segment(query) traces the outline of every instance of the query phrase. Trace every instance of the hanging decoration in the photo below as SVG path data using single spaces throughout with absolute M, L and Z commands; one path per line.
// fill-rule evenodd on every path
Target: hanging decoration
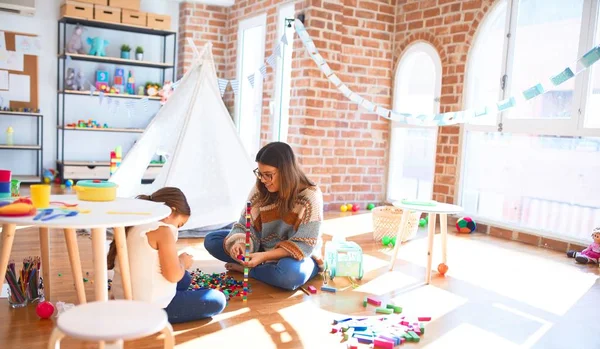
M 348 99 L 368 111 L 387 119 L 413 125 L 428 126 L 435 126 L 452 125 L 460 123 L 466 123 L 473 119 L 513 108 L 523 102 L 543 94 L 571 79 L 600 60 L 600 45 L 593 48 L 576 61 L 557 74 L 550 77 L 547 81 L 538 83 L 519 94 L 498 102 L 472 109 L 431 115 L 404 113 L 395 112 L 374 103 L 350 90 L 332 70 L 318 51 L 313 41 L 300 20 L 295 19 L 295 29 L 306 50 L 327 79 Z M 280 41 L 287 44 L 285 34 Z
M 226 89 L 229 84 L 229 80 L 218 78 L 218 84 L 221 95 L 223 98 Z

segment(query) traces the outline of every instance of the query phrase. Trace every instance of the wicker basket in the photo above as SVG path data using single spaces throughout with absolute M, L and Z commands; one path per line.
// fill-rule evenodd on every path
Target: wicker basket
M 375 241 L 381 241 L 386 236 L 392 238 L 396 237 L 400 242 L 404 242 L 414 237 L 418 229 L 421 212 L 417 212 L 411 211 L 408 216 L 407 224 L 404 231 L 400 232 L 400 228 L 403 210 L 392 206 L 381 206 L 374 208 L 372 211 L 373 227 L 373 237 Z

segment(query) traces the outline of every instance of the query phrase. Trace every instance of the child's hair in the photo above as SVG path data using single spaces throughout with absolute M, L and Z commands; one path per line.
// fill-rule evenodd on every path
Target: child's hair
M 189 216 L 191 215 L 191 210 L 186 198 L 182 191 L 180 189 L 173 187 L 164 187 L 149 195 L 140 195 L 135 198 L 139 199 L 162 203 L 163 203 L 172 209 L 173 213 L 180 215 Z M 114 239 L 111 243 L 107 257 L 107 264 L 108 270 L 114 269 L 116 254 L 116 245 Z M 129 230 L 130 227 L 126 227 L 126 235 Z

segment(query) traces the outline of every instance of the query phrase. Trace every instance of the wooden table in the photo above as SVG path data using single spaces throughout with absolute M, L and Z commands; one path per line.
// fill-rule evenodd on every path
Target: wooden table
M 46 221 L 33 220 L 34 216 L 26 217 L 0 217 L 0 224 L 2 224 L 2 248 L 0 252 L 0 274 L 1 280 L 5 280 L 5 275 L 11 252 L 17 226 L 35 226 L 39 227 L 42 268 L 46 299 L 50 299 L 51 288 L 49 244 L 49 228 L 64 229 L 65 238 L 79 303 L 86 303 L 83 277 L 79 253 L 76 238 L 76 229 L 91 229 L 93 255 L 95 287 L 95 297 L 97 301 L 108 301 L 107 261 L 105 248 L 106 236 L 106 228 L 114 228 L 114 238 L 117 248 L 117 256 L 122 276 L 125 298 L 131 301 L 132 297 L 129 265 L 125 233 L 125 227 L 144 224 L 161 220 L 171 214 L 171 209 L 163 204 L 144 200 L 125 198 L 119 198 L 110 202 L 97 202 L 81 201 L 74 195 L 51 195 L 50 199 L 52 203 L 58 202 L 70 204 L 77 204 L 76 208 L 84 212 L 72 217 L 61 217 Z M 52 214 L 60 213 L 59 208 L 61 204 L 51 204 L 51 208 L 55 209 Z M 117 214 L 108 212 L 122 212 Z
M 431 280 L 431 274 L 434 234 L 435 236 L 436 215 L 440 216 L 442 251 L 442 262 L 447 264 L 447 215 L 459 213 L 463 211 L 462 207 L 455 205 L 443 203 L 438 203 L 434 206 L 420 205 L 412 205 L 404 204 L 400 201 L 398 201 L 393 203 L 394 206 L 402 209 L 403 213 L 401 221 L 400 232 L 407 227 L 409 211 L 428 213 L 428 255 L 426 271 L 426 284 L 429 284 Z M 392 270 L 396 261 L 400 244 L 398 241 L 395 245 L 390 263 L 389 270 Z

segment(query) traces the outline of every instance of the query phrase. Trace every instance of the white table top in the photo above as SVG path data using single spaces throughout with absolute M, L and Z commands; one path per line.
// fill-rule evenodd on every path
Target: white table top
M 438 203 L 434 206 L 420 205 L 411 205 L 403 204 L 402 201 L 396 201 L 392 203 L 396 207 L 403 209 L 428 213 L 453 214 L 459 213 L 464 210 L 462 207 L 455 205 L 443 203 Z
M 57 322 L 57 327 L 68 336 L 91 341 L 102 341 L 129 340 L 139 338 L 160 332 L 167 324 L 168 320 L 166 311 L 154 305 L 139 301 L 113 300 L 108 302 L 92 302 L 76 306 L 59 315 Z
M 78 215 L 70 217 L 60 217 L 46 221 L 36 220 L 32 219 L 36 216 L 20 217 L 0 217 L 0 224 L 12 224 L 64 229 L 64 228 L 81 229 L 120 227 L 139 225 L 158 221 L 170 215 L 172 209 L 161 203 L 157 203 L 150 201 L 128 198 L 118 198 L 113 201 L 107 202 L 99 202 L 81 201 L 74 195 L 51 195 L 50 202 L 62 202 L 70 204 L 79 204 L 74 208 L 82 210 L 90 210 L 90 213 L 79 213 Z M 148 213 L 147 215 L 131 214 L 110 214 L 106 212 L 141 212 Z M 51 208 L 58 208 L 62 205 L 51 205 Z M 62 212 L 58 209 L 51 214 L 57 214 Z

